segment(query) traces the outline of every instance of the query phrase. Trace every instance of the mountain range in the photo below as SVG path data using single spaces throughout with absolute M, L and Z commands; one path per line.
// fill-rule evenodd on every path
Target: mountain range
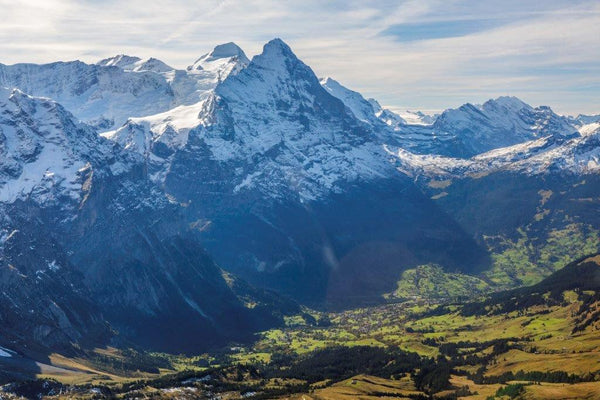
M 382 301 L 382 295 L 393 291 L 404 270 L 435 263 L 447 272 L 474 275 L 501 289 L 537 282 L 567 262 L 599 249 L 600 125 L 598 116 L 564 117 L 543 106 L 534 108 L 513 97 L 500 97 L 479 105 L 467 104 L 432 117 L 415 111 L 398 114 L 329 78 L 320 79 L 282 40 L 273 39 L 251 61 L 233 42 L 218 46 L 181 71 L 159 60 L 119 55 L 91 64 L 80 62 L 0 65 L 0 289 L 0 346 L 22 352 L 72 349 L 72 345 L 135 342 L 147 348 L 169 351 L 194 351 L 249 338 L 253 332 L 282 323 L 284 316 L 298 311 L 301 305 L 342 308 Z

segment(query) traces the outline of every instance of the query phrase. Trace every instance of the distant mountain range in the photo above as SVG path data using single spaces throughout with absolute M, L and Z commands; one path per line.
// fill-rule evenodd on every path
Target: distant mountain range
M 494 270 L 484 278 L 501 288 L 541 279 L 559 265 L 598 248 L 600 190 L 600 116 L 563 117 L 546 107 L 534 108 L 513 97 L 503 97 L 478 105 L 467 104 L 434 117 L 412 111 L 400 115 L 328 78 L 320 79 L 280 39 L 273 39 L 251 61 L 233 42 L 218 46 L 181 71 L 159 60 L 119 55 L 94 64 L 70 63 L 0 65 L 0 300 L 0 346 L 16 350 L 70 348 L 71 344 L 131 341 L 155 350 L 190 351 L 247 338 L 255 331 L 281 323 L 284 314 L 298 311 L 298 304 L 343 307 L 379 301 L 382 294 L 392 291 L 404 270 L 426 264 L 438 264 L 447 271 L 478 275 Z M 550 255 L 526 246 L 534 242 L 556 243 L 563 253 Z M 575 232 L 585 245 L 565 245 L 564 232 Z M 514 268 L 524 261 L 532 266 L 525 272 Z M 518 251 L 519 259 L 510 259 L 505 251 Z

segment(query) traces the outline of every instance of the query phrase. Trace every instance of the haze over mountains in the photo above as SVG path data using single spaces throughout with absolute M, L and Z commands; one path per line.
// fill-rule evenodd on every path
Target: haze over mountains
M 500 97 L 479 105 L 466 104 L 433 117 L 416 112 L 400 116 L 329 78 L 319 79 L 282 40 L 273 39 L 251 61 L 235 43 L 222 44 L 181 71 L 159 60 L 119 55 L 90 65 L 77 61 L 37 65 L 0 65 L 0 264 L 2 273 L 0 307 L 0 345 L 14 350 L 68 348 L 73 343 L 103 343 L 128 339 L 155 350 L 194 351 L 248 337 L 252 332 L 281 323 L 284 314 L 298 311 L 298 304 L 341 307 L 380 301 L 383 294 L 393 291 L 404 270 L 433 263 L 447 271 L 482 276 L 500 289 L 538 280 L 591 247 L 599 250 L 600 125 L 598 116 L 563 117 L 546 107 L 532 107 L 513 97 Z M 570 246 L 554 259 L 537 249 L 526 253 L 527 262 L 543 269 L 518 270 L 498 254 L 518 243 L 551 242 L 567 231 L 581 235 L 587 247 Z

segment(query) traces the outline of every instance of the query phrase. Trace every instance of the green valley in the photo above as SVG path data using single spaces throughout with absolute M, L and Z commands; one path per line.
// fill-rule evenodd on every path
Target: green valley
M 579 398 L 594 398 L 600 387 L 600 256 L 591 256 L 572 263 L 533 286 L 496 293 L 470 302 L 438 302 L 416 298 L 369 307 L 337 312 L 318 311 L 305 308 L 299 315 L 286 318 L 286 327 L 262 332 L 251 345 L 234 344 L 218 351 L 192 356 L 137 352 L 132 350 L 98 349 L 84 357 L 52 356 L 53 369 L 48 367 L 38 375 L 38 380 L 3 387 L 7 398 L 16 398 L 46 387 L 46 398 L 208 398 L 305 399 L 397 398 L 482 399 L 560 399 L 566 393 L 576 393 Z M 430 282 L 441 277 L 436 267 L 416 270 Z

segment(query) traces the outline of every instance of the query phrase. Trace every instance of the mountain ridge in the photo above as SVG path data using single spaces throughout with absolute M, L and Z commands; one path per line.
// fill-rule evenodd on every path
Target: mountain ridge
M 134 338 L 148 348 L 190 351 L 232 339 L 247 340 L 251 332 L 281 322 L 282 315 L 276 303 L 294 310 L 293 303 L 234 282 L 237 278 L 227 278 L 202 247 L 181 217 L 179 207 L 148 179 L 142 158 L 97 135 L 93 129 L 76 121 L 73 115 L 55 102 L 6 90 L 0 98 L 2 151 L 10 151 L 17 166 L 10 164 L 2 169 L 8 180 L 0 184 L 1 194 L 16 194 L 0 202 L 2 220 L 0 261 L 6 281 L 5 293 L 14 293 L 14 279 L 22 279 L 24 293 L 12 295 L 12 302 L 0 303 L 0 315 L 13 319 L 13 308 L 23 310 L 29 302 L 33 317 L 6 327 L 3 335 L 29 337 L 33 346 L 67 348 L 72 344 L 83 344 L 88 332 L 106 331 L 92 344 L 97 345 Z M 167 328 L 178 321 L 187 327 L 181 331 Z M 108 324 L 120 331 L 121 335 L 111 335 Z M 16 350 L 27 343 L 11 343 L 9 348 Z M 11 183 L 20 191 L 6 190 Z M 74 310 L 68 311 L 65 301 Z
M 195 350 L 233 340 L 246 339 L 256 330 L 281 323 L 285 310 L 297 307 L 286 296 L 308 305 L 349 307 L 381 301 L 406 269 L 434 263 L 446 272 L 476 274 L 498 267 L 498 246 L 490 245 L 492 237 L 512 238 L 525 231 L 536 242 L 576 226 L 593 238 L 598 221 L 593 212 L 597 199 L 594 193 L 599 168 L 599 131 L 591 117 L 578 122 L 559 116 L 547 107 L 532 107 L 515 98 L 501 97 L 477 106 L 470 104 L 443 113 L 433 121 L 414 124 L 330 79 L 321 80 L 281 39 L 273 39 L 250 61 L 239 47 L 229 42 L 202 56 L 189 70 L 173 70 L 162 62 L 121 55 L 90 65 L 79 62 L 36 65 L 0 66 L 0 85 L 23 86 L 23 90 L 0 90 L 0 213 L 8 222 L 0 237 L 9 238 L 34 216 L 49 239 L 33 237 L 45 251 L 31 259 L 45 272 L 59 255 L 66 260 L 64 271 L 80 276 L 93 303 L 86 312 L 93 320 L 114 325 L 127 338 L 136 337 L 147 348 Z M 85 327 L 73 334 L 74 324 L 63 324 L 64 334 L 57 343 L 84 336 Z M 73 303 L 79 298 L 67 287 L 59 288 Z M 24 94 L 27 89 L 66 102 Z M 54 315 L 60 331 L 63 318 L 40 309 L 41 315 Z M 522 277 L 503 267 L 516 278 L 510 284 L 523 283 Z M 2 266 L 7 272 L 15 262 L 8 260 Z M 179 332 L 169 327 L 185 324 Z M 51 297 L 48 288 L 39 295 Z

